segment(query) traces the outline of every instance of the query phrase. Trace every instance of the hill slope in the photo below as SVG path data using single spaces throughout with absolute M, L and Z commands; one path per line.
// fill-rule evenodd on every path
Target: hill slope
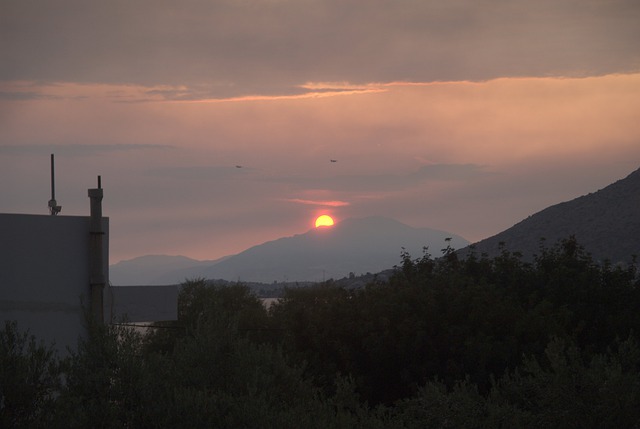
M 353 274 L 375 273 L 389 268 L 400 263 L 403 248 L 416 257 L 421 256 L 423 247 L 428 246 L 434 254 L 439 254 L 440 249 L 446 246 L 445 238 L 452 237 L 451 246 L 458 247 L 465 246 L 469 242 L 458 236 L 442 231 L 425 228 L 413 228 L 392 219 L 380 217 L 370 217 L 357 219 L 347 219 L 331 227 L 313 229 L 305 233 L 268 242 L 251 248 L 216 264 L 205 271 L 206 278 L 270 283 L 274 281 L 319 281 L 330 278 L 338 279 Z
M 423 247 L 428 246 L 435 256 L 440 255 L 440 249 L 446 246 L 445 238 L 452 238 L 451 245 L 457 249 L 470 243 L 466 240 L 451 233 L 425 228 L 413 228 L 392 219 L 376 217 L 347 219 L 329 228 L 313 229 L 303 234 L 282 238 L 252 247 L 238 254 L 213 261 L 199 261 L 182 256 L 150 255 L 119 262 L 110 267 L 110 282 L 115 285 L 155 285 L 180 283 L 189 278 L 223 279 L 233 281 L 270 283 L 287 281 L 292 282 L 320 281 L 331 278 L 338 279 L 351 274 L 378 273 L 400 263 L 403 248 L 414 257 L 421 257 Z
M 579 243 L 597 260 L 610 260 L 611 262 L 630 261 L 632 254 L 640 255 L 640 168 L 626 177 L 596 192 L 549 207 L 529 217 L 503 232 L 474 244 L 477 253 L 487 253 L 490 257 L 499 254 L 499 243 L 504 242 L 507 250 L 523 252 L 525 260 L 531 260 L 534 254 L 539 253 L 540 239 L 544 237 L 546 246 L 551 246 L 559 240 L 574 235 Z M 466 249 L 460 251 L 463 255 Z
M 147 255 L 127 260 L 121 261 L 109 267 L 109 279 L 112 284 L 121 286 L 140 285 L 151 285 L 176 284 L 181 282 L 188 278 L 200 277 L 204 269 L 216 263 L 218 261 L 199 261 L 183 256 L 155 255 Z

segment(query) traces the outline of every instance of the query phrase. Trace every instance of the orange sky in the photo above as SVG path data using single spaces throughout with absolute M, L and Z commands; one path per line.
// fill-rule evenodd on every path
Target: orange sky
M 373 0 L 368 10 L 357 14 L 356 3 L 317 0 L 240 3 L 225 1 L 209 5 L 189 1 L 177 9 L 160 7 L 145 15 L 146 0 L 98 6 L 63 0 L 76 6 L 71 16 L 10 1 L 0 10 L 0 35 L 5 47 L 0 71 L 0 212 L 46 213 L 49 196 L 49 153 L 56 153 L 58 200 L 65 214 L 88 214 L 87 188 L 94 187 L 99 173 L 105 189 L 104 213 L 111 218 L 111 263 L 146 254 L 180 254 L 199 259 L 215 259 L 275 238 L 306 232 L 320 213 L 329 212 L 336 220 L 374 215 L 392 217 L 412 226 L 443 229 L 474 241 L 496 234 L 542 208 L 600 189 L 640 167 L 640 57 L 636 35 L 640 9 L 632 0 L 588 1 L 578 10 L 572 0 L 506 7 L 491 15 L 471 1 L 403 4 Z M 71 18 L 92 25 L 67 27 Z M 238 25 L 212 25 L 230 20 Z

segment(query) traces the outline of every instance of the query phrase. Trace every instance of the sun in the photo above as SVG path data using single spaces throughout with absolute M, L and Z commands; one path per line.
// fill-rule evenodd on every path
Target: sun
M 334 226 L 334 221 L 331 216 L 327 215 L 322 215 L 317 218 L 315 222 L 315 228 L 322 227 Z

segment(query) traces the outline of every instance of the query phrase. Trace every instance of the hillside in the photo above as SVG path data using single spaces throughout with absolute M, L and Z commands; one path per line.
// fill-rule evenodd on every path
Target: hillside
M 539 253 L 541 238 L 545 238 L 545 246 L 550 247 L 559 240 L 574 235 L 579 243 L 598 261 L 609 260 L 614 263 L 631 260 L 631 255 L 640 255 L 640 168 L 622 179 L 596 192 L 549 207 L 527 218 L 503 232 L 474 244 L 477 254 L 486 253 L 490 256 L 495 256 L 500 252 L 499 247 L 501 242 L 505 243 L 506 250 L 522 252 L 526 260 L 531 260 L 534 254 Z M 463 249 L 460 253 L 465 254 L 469 249 Z
M 380 217 L 346 219 L 332 227 L 313 229 L 305 233 L 268 242 L 251 248 L 214 265 L 205 271 L 206 278 L 257 282 L 290 281 L 320 281 L 330 278 L 338 279 L 353 274 L 375 273 L 392 267 L 400 262 L 400 256 L 403 248 L 417 257 L 421 255 L 423 247 L 428 246 L 433 254 L 439 254 L 441 248 L 446 246 L 445 238 L 451 237 L 453 247 L 465 246 L 469 241 L 450 233 L 426 228 L 413 228 L 392 219 Z
M 454 234 L 426 228 L 413 228 L 392 219 L 380 217 L 357 218 L 347 219 L 331 227 L 315 228 L 304 233 L 267 242 L 250 248 L 238 254 L 213 261 L 199 261 L 180 256 L 151 255 L 120 262 L 110 267 L 110 281 L 116 285 L 143 285 L 176 284 L 190 278 L 220 279 L 234 281 L 270 283 L 277 282 L 317 282 L 331 278 L 337 279 L 349 276 L 380 272 L 400 263 L 403 248 L 415 257 L 421 256 L 423 247 L 427 246 L 434 255 L 439 255 L 442 248 L 446 246 L 445 238 L 451 238 L 452 247 L 459 248 L 468 245 L 468 241 Z
M 109 267 L 109 279 L 111 284 L 120 286 L 139 285 L 150 285 L 173 284 L 179 283 L 185 280 L 185 278 L 192 278 L 199 277 L 204 269 L 216 263 L 218 261 L 201 261 L 182 256 L 158 255 L 147 255 L 127 260 L 121 261 Z

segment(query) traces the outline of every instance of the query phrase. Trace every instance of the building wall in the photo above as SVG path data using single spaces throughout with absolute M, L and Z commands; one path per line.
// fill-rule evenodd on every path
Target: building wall
M 67 347 L 75 348 L 78 337 L 86 333 L 83 307 L 88 308 L 90 304 L 89 263 L 89 238 L 90 218 L 86 216 L 61 216 L 10 214 L 0 214 L 0 322 L 4 325 L 4 320 L 17 320 L 19 330 L 27 330 L 47 344 L 55 342 L 57 349 L 63 353 Z M 104 274 L 108 285 L 108 223 L 108 218 L 103 218 L 103 260 Z

